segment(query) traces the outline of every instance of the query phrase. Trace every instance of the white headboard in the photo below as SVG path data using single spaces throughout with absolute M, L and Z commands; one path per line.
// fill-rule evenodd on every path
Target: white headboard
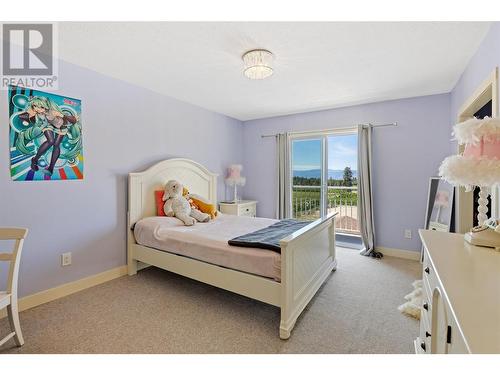
M 174 179 L 179 181 L 188 188 L 191 193 L 197 194 L 209 200 L 212 204 L 217 204 L 217 174 L 212 173 L 206 168 L 200 164 L 188 159 L 175 158 L 162 161 L 141 172 L 129 174 L 128 209 L 128 223 L 129 227 L 144 217 L 156 215 L 156 208 L 154 190 L 163 190 L 166 182 L 169 180 Z

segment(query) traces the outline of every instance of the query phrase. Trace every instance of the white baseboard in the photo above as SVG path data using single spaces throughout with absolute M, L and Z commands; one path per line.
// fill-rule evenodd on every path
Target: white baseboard
M 376 247 L 376 251 L 380 252 L 385 256 L 395 257 L 400 258 L 419 261 L 420 259 L 420 252 L 418 251 L 414 251 L 399 249 L 390 248 L 382 247 Z
M 98 274 L 93 275 L 68 283 L 30 295 L 24 297 L 19 299 L 19 310 L 23 311 L 40 305 L 69 295 L 83 290 L 106 282 L 125 275 L 127 274 L 127 266 L 121 266 L 103 272 Z M 6 317 L 6 309 L 0 310 L 0 318 Z

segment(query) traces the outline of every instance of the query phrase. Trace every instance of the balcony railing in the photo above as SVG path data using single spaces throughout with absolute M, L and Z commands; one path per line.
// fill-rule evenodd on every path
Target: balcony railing
M 358 193 L 357 186 L 328 186 L 327 209 L 328 213 L 337 212 L 336 223 L 337 230 L 341 232 L 359 235 L 359 231 L 357 209 Z M 294 218 L 301 220 L 314 220 L 320 217 L 321 199 L 321 188 L 318 186 L 311 186 L 293 185 L 292 194 L 292 214 Z

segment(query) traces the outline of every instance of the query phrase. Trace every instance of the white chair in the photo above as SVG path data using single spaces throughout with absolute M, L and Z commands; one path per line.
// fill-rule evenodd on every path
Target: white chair
M 18 311 L 18 302 L 17 293 L 19 268 L 22 249 L 24 240 L 29 230 L 22 228 L 0 228 L 0 240 L 15 240 L 14 248 L 12 253 L 0 253 L 0 261 L 6 261 L 10 262 L 9 273 L 7 283 L 7 291 L 0 291 L 0 310 L 7 308 L 8 317 L 12 332 L 4 338 L 0 340 L 0 346 L 13 337 L 17 346 L 22 346 L 24 342 L 20 326 Z

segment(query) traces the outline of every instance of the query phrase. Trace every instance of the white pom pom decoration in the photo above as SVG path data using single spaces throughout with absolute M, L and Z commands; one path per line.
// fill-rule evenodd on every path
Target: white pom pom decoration
M 461 155 L 452 155 L 443 160 L 439 169 L 439 175 L 443 177 L 443 179 L 451 184 L 463 186 L 469 191 L 476 186 L 485 187 L 489 187 L 500 183 L 500 160 L 494 159 L 465 157 Z
M 472 118 L 454 126 L 452 134 L 459 144 L 476 144 L 480 142 L 481 138 L 492 139 L 500 139 L 500 118 L 494 118 L 486 117 L 483 119 Z

